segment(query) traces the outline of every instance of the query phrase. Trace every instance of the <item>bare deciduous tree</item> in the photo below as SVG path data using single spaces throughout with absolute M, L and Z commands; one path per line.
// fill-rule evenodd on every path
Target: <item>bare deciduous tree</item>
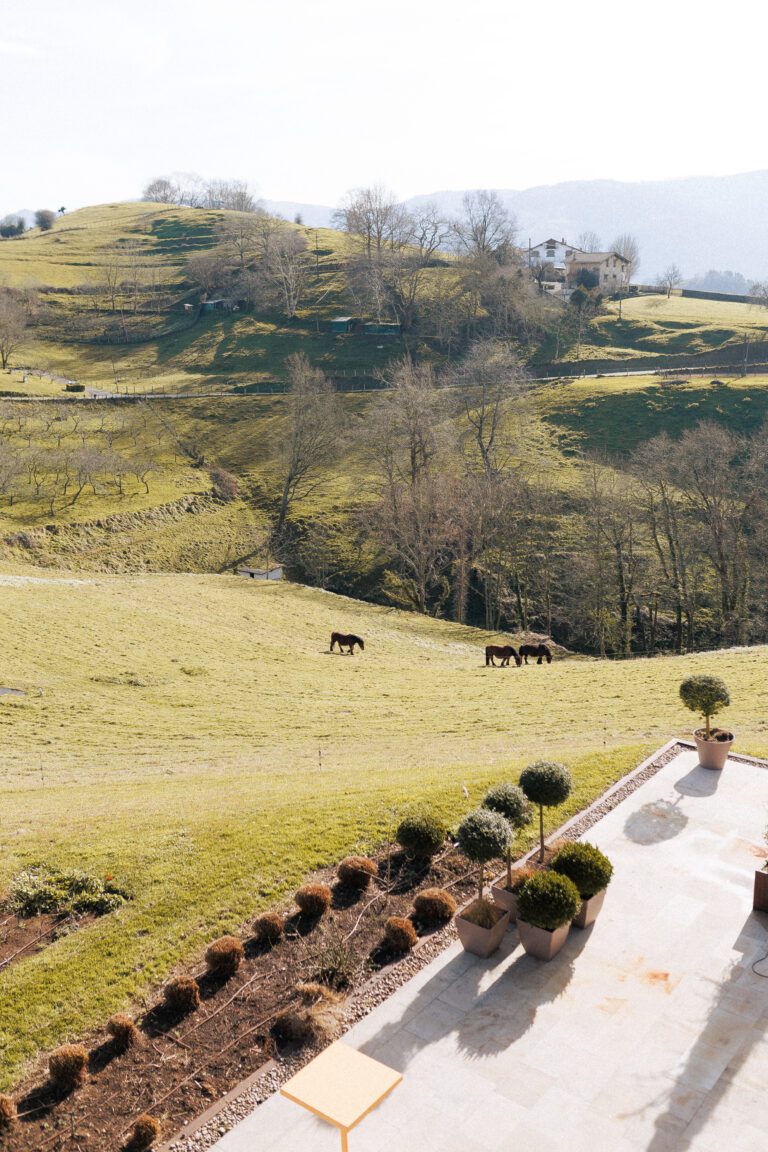
M 449 376 L 450 383 L 458 392 L 472 448 L 486 476 L 496 476 L 508 468 L 519 445 L 522 411 L 520 402 L 526 391 L 526 375 L 517 356 L 506 344 L 489 339 L 476 341 L 464 358 L 453 367 Z
M 341 206 L 334 214 L 334 223 L 348 233 L 359 238 L 368 261 L 380 261 L 387 245 L 396 242 L 402 230 L 403 219 L 407 214 L 392 192 L 381 185 L 375 185 L 367 188 L 357 189 L 348 193 Z
M 666 291 L 667 298 L 670 298 L 673 289 L 679 286 L 683 280 L 682 272 L 676 264 L 671 264 L 665 270 L 657 279 L 657 285 L 661 288 Z
M 615 238 L 610 246 L 610 250 L 623 257 L 628 262 L 627 283 L 631 281 L 638 272 L 640 265 L 640 250 L 638 240 L 633 234 L 626 232 L 620 234 Z
M 512 254 L 517 230 L 515 218 L 504 205 L 495 191 L 479 190 L 465 194 L 463 201 L 463 217 L 453 223 L 453 233 L 458 249 L 471 257 L 490 257 L 503 264 Z
M 286 400 L 286 417 L 279 455 L 279 469 L 281 496 L 275 532 L 278 537 L 284 528 L 292 503 L 297 497 L 310 495 L 321 484 L 324 471 L 336 455 L 344 426 L 343 412 L 332 384 L 319 369 L 313 367 L 302 352 L 289 357 L 286 362 L 289 384 Z
M 591 253 L 601 251 L 601 243 L 599 235 L 595 232 L 591 230 L 585 230 L 580 233 L 577 240 L 577 246 L 581 251 Z
M 0 288 L 0 368 L 7 369 L 11 357 L 23 343 L 25 339 L 28 322 L 27 312 L 23 304 L 11 290 Z
M 56 212 L 46 209 L 38 209 L 35 213 L 35 225 L 43 231 L 47 231 L 51 229 L 56 219 Z

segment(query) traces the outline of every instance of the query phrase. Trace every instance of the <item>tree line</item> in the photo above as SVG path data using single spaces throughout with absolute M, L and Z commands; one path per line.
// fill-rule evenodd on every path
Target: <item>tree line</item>
M 322 586 L 497 630 L 543 633 L 574 649 L 618 657 L 764 641 L 768 636 L 766 481 L 768 474 L 765 428 L 746 438 L 717 423 L 699 423 L 675 441 L 665 434 L 649 440 L 625 460 L 574 454 L 566 465 L 553 432 L 537 415 L 534 396 L 517 355 L 507 343 L 485 338 L 474 342 L 465 358 L 438 375 L 430 366 L 405 360 L 389 369 L 389 389 L 372 400 L 363 418 L 351 418 L 330 384 L 303 356 L 291 357 L 282 448 L 273 470 L 274 546 L 300 577 Z M 313 516 L 300 501 L 321 488 L 343 461 L 361 477 L 354 509 L 345 519 Z
M 433 203 L 410 210 L 381 185 L 350 191 L 335 214 L 334 225 L 348 237 L 344 251 L 330 253 L 308 243 L 311 230 L 301 230 L 266 212 L 257 202 L 220 222 L 212 250 L 189 257 L 186 272 L 205 298 L 222 297 L 241 310 L 272 311 L 291 321 L 302 308 L 319 307 L 330 291 L 323 276 L 341 277 L 345 305 L 355 316 L 397 323 L 404 335 L 429 339 L 450 355 L 481 335 L 515 340 L 529 350 L 551 336 L 557 355 L 573 342 L 602 300 L 595 283 L 583 283 L 570 307 L 564 307 L 545 291 L 544 280 L 556 276 L 549 264 L 530 269 L 516 243 L 517 222 L 494 191 L 476 191 L 464 196 L 461 215 L 453 218 L 442 215 Z M 639 255 L 633 236 L 626 234 L 616 239 L 636 267 Z M 203 198 L 211 205 L 222 203 L 213 195 Z M 156 182 L 144 190 L 148 197 Z M 331 287 L 338 297 L 338 282 Z

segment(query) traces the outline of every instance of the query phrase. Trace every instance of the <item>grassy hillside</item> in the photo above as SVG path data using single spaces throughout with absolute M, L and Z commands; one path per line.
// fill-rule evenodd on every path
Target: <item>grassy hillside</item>
M 722 422 L 735 432 L 754 434 L 768 415 L 768 376 L 754 375 L 735 377 L 720 373 L 716 381 L 695 377 L 668 382 L 657 376 L 639 376 L 573 380 L 537 389 L 537 396 L 540 412 L 552 426 L 582 448 L 620 454 L 631 451 L 641 443 L 665 431 L 676 438 L 686 428 L 704 419 Z
M 273 316 L 208 315 L 193 324 L 194 317 L 183 312 L 182 303 L 198 299 L 184 267 L 189 256 L 210 251 L 220 242 L 219 227 L 237 214 L 154 204 L 132 203 L 88 207 L 58 219 L 49 233 L 34 230 L 20 238 L 0 242 L 0 285 L 36 290 L 40 301 L 39 325 L 14 360 L 100 388 L 125 392 L 153 388 L 184 391 L 205 386 L 240 384 L 284 378 L 283 362 L 291 352 L 302 350 L 329 371 L 368 376 L 404 348 L 399 338 L 333 336 L 319 327 L 340 311 L 349 312 L 338 262 L 347 250 L 347 237 L 333 230 L 297 228 L 315 261 L 304 301 L 296 320 L 284 324 Z M 121 263 L 119 277 L 135 277 L 141 288 L 144 338 L 130 345 L 85 338 L 77 326 L 97 310 L 105 330 L 118 322 L 111 310 L 106 280 L 108 265 L 115 260 Z M 7 377 L 12 390 L 20 387 L 19 373 Z
M 181 305 L 198 299 L 184 267 L 189 256 L 211 251 L 220 241 L 219 228 L 238 214 L 145 203 L 121 203 L 84 208 L 58 219 L 49 233 L 33 230 L 22 237 L 0 242 L 0 284 L 37 290 L 41 302 L 40 323 L 15 360 L 104 390 L 137 391 L 152 389 L 183 391 L 283 380 L 285 356 L 300 349 L 333 375 L 368 377 L 406 349 L 401 338 L 332 334 L 320 329 L 332 316 L 354 310 L 346 294 L 340 262 L 349 251 L 348 237 L 332 230 L 294 227 L 305 239 L 314 264 L 306 294 L 295 320 L 284 323 L 273 315 L 205 315 L 197 321 Z M 641 357 L 697 354 L 740 342 L 745 335 L 757 341 L 768 333 L 768 312 L 750 305 L 660 296 L 636 297 L 623 302 L 621 320 L 615 301 L 588 325 L 579 358 L 627 361 Z M 127 321 L 143 338 L 129 345 L 114 341 L 123 321 L 110 309 L 107 267 L 116 259 L 124 269 L 120 273 L 140 283 L 140 315 L 129 315 Z M 428 342 L 410 341 L 407 350 L 421 356 L 436 356 Z M 54 391 L 58 385 L 34 378 L 29 391 Z M 547 341 L 534 360 L 551 360 L 554 341 Z M 11 391 L 20 388 L 19 374 L 0 379 Z M 576 358 L 575 346 L 562 353 L 566 362 Z M 114 328 L 108 344 L 100 337 Z
M 605 311 L 590 323 L 581 351 L 581 359 L 629 359 L 654 355 L 699 354 L 743 341 L 746 336 L 751 340 L 765 340 L 768 336 L 768 310 L 756 306 L 735 302 L 701 300 L 660 294 L 634 297 L 622 302 L 622 318 L 618 319 L 619 305 L 614 300 L 607 303 Z
M 135 894 L 131 904 L 0 974 L 0 1047 L 4 1052 L 0 1086 L 10 1083 L 34 1053 L 101 1021 L 113 1010 L 148 992 L 175 964 L 198 953 L 206 940 L 288 894 L 307 870 L 380 840 L 396 814 L 415 801 L 428 801 L 452 821 L 467 807 L 462 784 L 475 803 L 490 782 L 516 775 L 524 764 L 542 756 L 563 757 L 574 770 L 578 788 L 566 811 L 581 807 L 662 740 L 691 727 L 675 691 L 684 673 L 706 669 L 725 676 L 731 690 L 740 751 L 766 752 L 767 649 L 623 663 L 563 659 L 550 666 L 495 671 L 482 666 L 485 633 L 367 605 L 296 586 L 261 586 L 229 577 L 38 578 L 2 577 L 3 682 L 28 689 L 26 698 L 1 698 L 0 885 L 31 861 L 80 866 L 126 883 Z M 352 658 L 327 654 L 329 632 L 338 626 L 364 635 L 367 651 Z

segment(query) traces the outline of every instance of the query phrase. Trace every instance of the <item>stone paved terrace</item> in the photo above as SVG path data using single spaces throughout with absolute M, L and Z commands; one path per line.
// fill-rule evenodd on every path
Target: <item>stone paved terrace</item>
M 492 1152 L 517 1148 L 538 1152 L 766 1152 L 768 1142 L 768 982 L 750 969 L 768 950 L 768 914 L 751 912 L 753 876 L 768 815 L 768 766 L 731 760 L 722 774 L 699 768 L 693 751 L 682 752 L 603 818 L 587 835 L 612 858 L 616 871 L 599 921 L 587 932 L 572 931 L 565 949 L 549 964 L 525 956 L 512 929 L 499 953 L 483 962 L 453 946 L 346 1035 L 344 1041 L 404 1073 L 404 1083 L 349 1135 L 350 1152 Z M 337 1152 L 339 1133 L 278 1095 L 269 1100 L 214 1145 L 217 1152 Z M 756 968 L 768 976 L 768 960 Z

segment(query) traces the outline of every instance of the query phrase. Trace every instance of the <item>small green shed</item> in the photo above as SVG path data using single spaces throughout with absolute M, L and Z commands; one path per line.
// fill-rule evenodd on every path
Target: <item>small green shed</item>
M 394 322 L 366 322 L 364 326 L 364 333 L 368 335 L 385 336 L 399 336 L 401 333 L 401 327 L 400 323 Z
M 357 318 L 350 316 L 338 316 L 331 319 L 331 333 L 348 333 L 352 332 Z

